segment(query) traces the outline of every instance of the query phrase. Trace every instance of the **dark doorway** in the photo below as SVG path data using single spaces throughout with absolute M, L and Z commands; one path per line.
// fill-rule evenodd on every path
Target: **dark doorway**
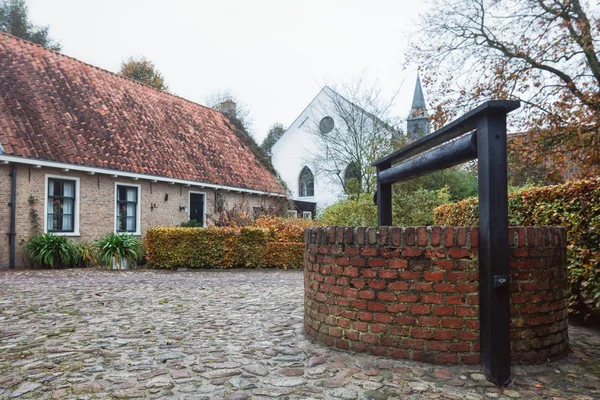
M 200 223 L 204 226 L 205 222 L 204 220 L 205 216 L 205 193 L 199 193 L 189 192 L 189 215 L 190 221 L 194 220 Z

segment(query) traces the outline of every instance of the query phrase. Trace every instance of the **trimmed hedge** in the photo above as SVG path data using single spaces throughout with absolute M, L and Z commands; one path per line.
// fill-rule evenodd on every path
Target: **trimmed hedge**
M 566 184 L 525 190 L 509 195 L 509 224 L 517 226 L 563 226 L 567 227 L 568 247 L 568 259 L 570 294 L 570 310 L 575 311 L 600 313 L 600 177 L 595 178 L 568 182 Z M 440 225 L 457 226 L 478 226 L 478 198 L 469 198 L 457 203 L 442 205 L 434 210 L 435 223 Z
M 171 269 L 176 267 L 197 268 L 233 268 L 237 267 L 254 268 L 261 267 L 284 268 L 302 268 L 304 251 L 303 234 L 305 227 L 313 225 L 312 221 L 268 217 L 256 219 L 255 226 L 238 228 L 225 227 L 192 228 L 174 227 L 149 229 L 146 235 L 147 258 L 150 267 Z

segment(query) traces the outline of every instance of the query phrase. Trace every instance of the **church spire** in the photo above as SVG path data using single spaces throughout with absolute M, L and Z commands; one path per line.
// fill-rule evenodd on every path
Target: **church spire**
M 413 141 L 428 134 L 429 132 L 429 126 L 427 108 L 425 101 L 419 73 L 418 72 L 412 103 L 411 110 L 407 119 L 407 134 L 409 141 Z

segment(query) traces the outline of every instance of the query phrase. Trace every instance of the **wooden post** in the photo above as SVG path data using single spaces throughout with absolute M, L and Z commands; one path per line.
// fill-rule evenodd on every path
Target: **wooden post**
M 392 183 L 382 184 L 378 178 L 377 189 L 378 222 L 378 226 L 392 226 Z M 382 171 L 390 168 L 392 164 L 388 163 L 384 163 L 377 166 L 377 174 Z
M 486 112 L 477 119 L 477 128 L 479 191 L 479 301 L 480 325 L 480 352 L 482 368 L 488 380 L 500 386 L 508 384 L 510 380 L 510 311 L 508 226 L 506 120 L 506 112 Z

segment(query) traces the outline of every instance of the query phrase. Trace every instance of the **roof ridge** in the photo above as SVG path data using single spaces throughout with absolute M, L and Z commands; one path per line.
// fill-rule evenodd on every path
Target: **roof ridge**
M 98 70 L 116 76 L 116 77 L 155 91 L 161 94 L 174 97 L 183 100 L 187 102 L 207 109 L 225 115 L 220 111 L 202 104 L 193 101 L 173 93 L 163 91 L 144 83 L 103 68 L 78 59 L 76 58 L 51 49 L 41 45 L 13 35 L 6 32 L 0 31 L 0 36 L 5 36 L 27 44 L 39 47 L 46 51 L 53 53 L 57 55 Z

